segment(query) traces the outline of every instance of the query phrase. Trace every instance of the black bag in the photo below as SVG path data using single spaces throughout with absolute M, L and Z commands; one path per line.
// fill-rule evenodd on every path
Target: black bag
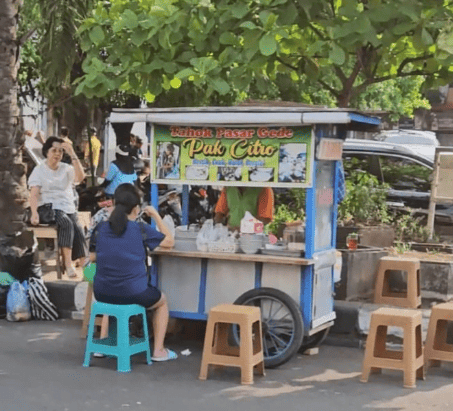
M 51 203 L 47 203 L 38 207 L 37 210 L 39 217 L 39 223 L 42 224 L 55 224 L 55 212 L 53 208 Z
M 41 277 L 42 275 L 39 259 L 38 243 L 32 230 L 24 230 L 19 236 L 4 238 L 6 239 L 0 241 L 0 270 L 8 273 L 20 282 L 26 280 L 30 277 Z
M 9 286 L 5 286 L 1 285 L 0 288 L 0 319 L 4 319 L 6 316 L 6 303 Z

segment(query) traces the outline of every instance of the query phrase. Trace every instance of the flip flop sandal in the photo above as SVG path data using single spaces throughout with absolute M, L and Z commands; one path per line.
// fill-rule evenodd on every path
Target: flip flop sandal
M 178 356 L 174 351 L 167 349 L 166 348 L 167 356 L 165 357 L 152 357 L 152 361 L 158 362 L 162 362 L 177 359 L 178 357 Z
M 73 269 L 66 269 L 66 272 L 69 278 L 75 278 L 77 277 L 77 273 L 76 273 L 75 269 L 71 268 Z

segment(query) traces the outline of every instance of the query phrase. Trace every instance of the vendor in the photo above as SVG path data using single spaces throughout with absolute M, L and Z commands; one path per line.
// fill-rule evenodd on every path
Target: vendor
M 228 226 L 232 229 L 239 229 L 241 221 L 244 216 L 246 211 L 248 211 L 265 225 L 272 221 L 274 208 L 274 196 L 272 188 L 250 187 L 227 187 L 223 189 L 215 209 L 215 222 L 218 223 L 222 221 L 224 217 L 228 217 Z

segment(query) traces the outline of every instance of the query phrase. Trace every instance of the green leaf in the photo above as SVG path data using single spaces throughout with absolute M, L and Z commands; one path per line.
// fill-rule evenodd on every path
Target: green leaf
M 253 30 L 257 28 L 257 27 L 254 23 L 250 21 L 247 21 L 240 24 L 239 27 L 244 28 L 251 30 Z
M 444 32 L 439 35 L 437 43 L 439 49 L 449 53 L 453 55 L 453 32 Z
M 176 77 L 174 78 L 170 81 L 170 83 L 171 87 L 175 89 L 181 88 L 180 87 L 182 83 L 181 80 L 177 77 Z
M 259 46 L 261 54 L 265 56 L 269 56 L 275 53 L 277 49 L 277 43 L 272 33 L 267 33 L 261 38 L 259 42 Z
M 181 78 L 179 79 L 184 79 L 190 76 L 198 74 L 194 71 L 194 70 L 190 68 L 186 68 L 178 72 L 175 76 L 176 77 Z
M 136 28 L 138 25 L 138 18 L 136 14 L 131 10 L 130 9 L 126 9 L 123 13 L 121 17 L 124 23 L 124 26 L 132 30 Z
M 147 40 L 148 36 L 148 32 L 144 30 L 134 30 L 131 36 L 131 40 L 134 45 L 138 47 L 139 47 Z
M 89 35 L 90 39 L 95 45 L 99 45 L 105 38 L 104 32 L 100 26 L 95 26 L 91 31 L 90 29 Z
M 423 43 L 428 46 L 432 44 L 433 44 L 433 39 L 429 32 L 428 32 L 424 27 L 421 32 L 421 38 Z
M 396 11 L 394 7 L 392 5 L 380 4 L 379 7 L 376 7 L 371 10 L 370 11 L 369 16 L 370 20 L 377 22 L 383 22 L 383 23 L 387 22 L 391 20 L 395 17 L 395 13 Z
M 166 73 L 174 73 L 177 71 L 178 67 L 176 63 L 172 62 L 166 62 L 168 63 L 164 63 L 163 68 L 164 69 Z
M 228 83 L 224 80 L 220 78 L 212 78 L 214 79 L 210 79 L 209 84 L 211 84 L 216 91 L 220 94 L 223 95 L 227 94 L 230 90 L 230 87 Z
M 335 39 L 339 39 L 347 36 L 356 31 L 356 29 L 355 25 L 350 22 L 349 22 L 332 28 L 332 38 Z
M 354 23 L 355 31 L 358 33 L 365 33 L 371 30 L 371 25 L 370 20 L 366 17 L 360 17 L 362 18 L 358 18 Z
M 416 27 L 416 24 L 412 23 L 402 23 L 393 27 L 391 30 L 393 33 L 399 36 L 411 31 Z
M 237 40 L 233 33 L 229 32 L 224 32 L 220 35 L 219 42 L 222 44 L 233 45 L 237 43 Z
M 281 9 L 277 11 L 279 15 L 278 20 L 279 23 L 283 25 L 291 25 L 300 17 L 297 9 L 295 5 L 291 2 L 286 8 L 281 8 Z
M 244 17 L 249 11 L 249 9 L 247 5 L 246 4 L 237 2 L 230 8 L 232 14 L 234 18 L 240 19 Z
M 345 57 L 346 57 L 344 50 L 336 44 L 334 43 L 333 42 L 331 50 L 329 52 L 329 58 L 334 64 L 339 65 L 343 65 L 345 61 Z
M 147 91 L 144 96 L 145 100 L 149 103 L 153 103 L 155 100 L 156 95 L 155 97 L 155 95 L 148 91 Z
M 186 51 L 182 53 L 181 53 L 176 60 L 179 62 L 189 62 L 192 58 L 196 57 L 196 54 L 192 51 Z
M 191 64 L 198 70 L 201 75 L 204 75 L 217 68 L 218 64 L 213 58 L 209 57 L 202 57 L 200 58 L 195 58 L 190 61 Z

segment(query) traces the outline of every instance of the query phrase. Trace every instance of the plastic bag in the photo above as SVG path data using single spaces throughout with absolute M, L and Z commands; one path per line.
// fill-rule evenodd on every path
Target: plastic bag
M 171 216 L 167 214 L 167 215 L 164 216 L 163 221 L 169 230 L 173 238 L 175 238 L 175 225 L 173 220 Z
M 208 219 L 210 220 L 206 220 L 199 232 L 196 241 L 198 251 L 208 251 L 208 245 L 214 243 L 218 242 L 223 243 L 229 243 L 234 242 L 234 237 L 229 232 L 227 227 L 221 224 L 214 225 L 213 219 Z
M 10 286 L 7 296 L 7 304 L 6 302 L 7 313 L 6 317 L 7 321 L 28 321 L 31 317 L 31 313 L 30 304 L 27 295 L 27 290 L 28 286 L 26 280 L 22 284 L 16 281 Z
M 208 239 L 212 236 L 212 232 L 214 227 L 214 223 L 212 219 L 207 219 L 209 220 L 206 220 L 199 232 L 197 236 L 196 243 L 198 251 L 202 251 L 206 252 L 207 250 L 207 244 L 208 244 L 210 240 Z

